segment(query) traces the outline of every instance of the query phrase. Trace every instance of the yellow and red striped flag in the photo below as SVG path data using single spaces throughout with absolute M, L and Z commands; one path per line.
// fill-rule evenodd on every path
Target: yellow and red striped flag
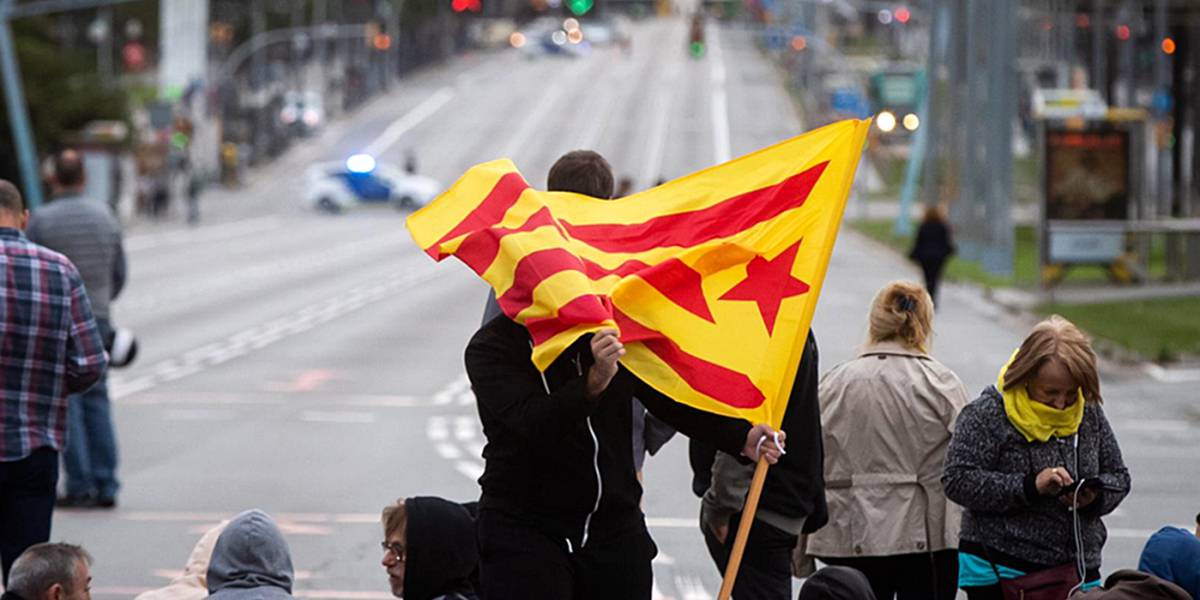
M 854 120 L 836 123 L 623 199 L 603 200 L 570 193 L 531 189 L 510 160 L 497 160 L 472 167 L 447 191 L 408 219 L 407 226 L 416 243 L 437 261 L 454 255 L 491 285 L 504 313 L 528 328 L 534 342 L 533 363 L 543 370 L 580 335 L 615 326 L 628 350 L 621 363 L 645 382 L 677 401 L 707 411 L 779 427 L 870 122 Z

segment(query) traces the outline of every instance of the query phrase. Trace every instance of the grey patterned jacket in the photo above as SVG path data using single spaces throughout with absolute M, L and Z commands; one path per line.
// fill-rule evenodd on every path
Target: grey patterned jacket
M 1075 480 L 1099 477 L 1106 489 L 1091 505 L 1079 511 L 1086 567 L 1099 569 L 1102 549 L 1108 535 L 1100 517 L 1113 511 L 1128 493 L 1131 481 L 1114 434 L 1099 405 L 1087 404 L 1080 427 L 1077 457 L 1073 438 L 1053 439 L 1047 442 L 1028 442 L 1009 421 L 1003 407 L 1003 398 L 994 386 L 990 386 L 962 410 L 949 446 L 943 480 L 946 496 L 965 508 L 960 538 L 1036 564 L 1054 566 L 1075 561 L 1071 513 L 1056 498 L 1038 495 L 1034 482 L 1036 474 L 1047 467 L 1066 467 Z

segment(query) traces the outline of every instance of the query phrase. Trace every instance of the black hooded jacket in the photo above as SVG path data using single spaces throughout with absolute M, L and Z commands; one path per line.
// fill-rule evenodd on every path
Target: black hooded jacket
M 531 361 L 531 341 L 527 329 L 502 315 L 485 324 L 473 337 L 466 350 L 466 368 L 475 394 L 487 444 L 484 449 L 485 471 L 481 478 L 480 511 L 497 510 L 553 536 L 569 540 L 578 548 L 586 535 L 597 542 L 645 532 L 640 504 L 642 489 L 636 478 L 632 450 L 632 399 L 635 395 L 653 414 L 684 434 L 705 439 L 731 454 L 740 453 L 750 427 L 745 421 L 713 415 L 672 401 L 622 369 L 597 399 L 586 398 L 586 373 L 593 361 L 590 350 L 590 336 L 584 336 L 564 352 L 542 376 Z
M 472 580 L 479 563 L 474 519 L 463 505 L 436 497 L 413 497 L 405 501 L 406 516 L 405 537 L 407 553 L 403 596 L 405 600 L 433 600 L 441 598 L 460 600 L 477 600 L 477 595 Z
M 820 406 L 817 394 L 819 375 L 819 354 L 815 337 L 810 330 L 795 377 L 788 403 L 781 421 L 781 428 L 787 435 L 786 446 L 787 454 L 768 470 L 758 508 L 791 519 L 804 519 L 803 533 L 812 533 L 822 527 L 829 521 L 825 493 L 822 432 L 820 418 Z M 712 447 L 693 439 L 688 450 L 693 473 L 693 492 L 702 498 L 709 487 L 715 451 Z

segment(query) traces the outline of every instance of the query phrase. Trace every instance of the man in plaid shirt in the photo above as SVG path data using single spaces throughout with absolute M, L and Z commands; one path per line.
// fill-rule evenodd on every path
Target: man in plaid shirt
M 62 255 L 30 242 L 22 232 L 29 219 L 18 190 L 10 183 L 0 179 L 0 388 L 0 564 L 5 582 L 12 563 L 28 546 L 49 540 L 58 476 L 58 457 L 65 445 L 68 394 L 83 392 L 100 378 L 109 363 L 81 276 L 71 262 Z

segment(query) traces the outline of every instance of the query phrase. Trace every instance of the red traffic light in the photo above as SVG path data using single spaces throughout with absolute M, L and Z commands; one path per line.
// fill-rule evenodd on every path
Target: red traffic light
M 911 16 L 910 10 L 902 6 L 894 11 L 895 20 L 902 24 L 906 23 L 910 20 Z
M 468 11 L 473 12 L 481 12 L 481 0 L 452 0 L 451 4 L 454 11 L 459 13 Z

